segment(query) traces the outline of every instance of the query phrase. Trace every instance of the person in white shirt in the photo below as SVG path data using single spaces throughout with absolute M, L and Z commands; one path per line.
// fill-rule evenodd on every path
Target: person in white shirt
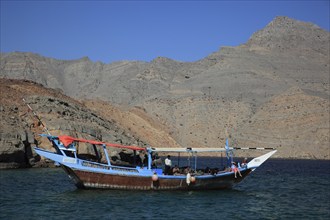
M 171 169 L 172 163 L 170 157 L 170 156 L 169 154 L 165 160 L 165 167 L 164 174 L 166 175 L 170 175 L 171 173 Z

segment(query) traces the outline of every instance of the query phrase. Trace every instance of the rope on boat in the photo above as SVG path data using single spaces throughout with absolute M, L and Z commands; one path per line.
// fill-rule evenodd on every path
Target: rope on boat
M 32 112 L 35 117 L 36 117 L 39 122 L 43 127 L 48 134 L 49 135 L 51 135 L 49 131 L 42 121 L 41 120 L 41 119 L 35 112 L 32 108 L 26 101 L 24 98 L 22 99 L 23 101 L 28 107 Z

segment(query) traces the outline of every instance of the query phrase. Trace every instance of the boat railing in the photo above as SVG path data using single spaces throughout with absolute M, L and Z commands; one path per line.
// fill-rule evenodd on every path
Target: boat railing
M 139 172 L 136 168 L 122 167 L 110 165 L 98 163 L 97 162 L 87 161 L 86 162 L 85 160 L 81 162 L 81 165 L 86 167 L 97 168 L 108 170 L 112 170 L 124 172 L 133 172 L 137 173 Z
M 132 172 L 139 173 L 139 171 L 135 168 L 128 168 L 122 167 L 112 166 L 111 169 L 113 170 L 127 172 Z
M 81 163 L 82 166 L 96 168 L 100 168 L 109 170 L 110 168 L 111 167 L 105 164 L 101 164 L 96 162 L 88 161 L 83 160 Z

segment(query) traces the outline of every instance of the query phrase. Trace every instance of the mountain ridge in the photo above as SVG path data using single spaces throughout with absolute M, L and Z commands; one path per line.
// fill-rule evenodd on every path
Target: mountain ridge
M 164 130 L 171 146 L 221 146 L 227 136 L 235 137 L 233 144 L 256 146 L 270 145 L 281 150 L 286 154 L 279 153 L 280 157 L 329 159 L 329 152 L 324 148 L 329 142 L 329 137 L 325 131 L 329 131 L 329 99 L 330 95 L 329 64 L 329 33 L 313 24 L 299 21 L 285 17 L 277 17 L 264 28 L 254 33 L 246 43 L 236 47 L 224 47 L 195 62 L 182 62 L 163 57 L 157 57 L 150 62 L 136 61 L 120 61 L 107 64 L 100 62 L 93 62 L 86 58 L 68 61 L 63 61 L 25 53 L 1 54 L 1 72 L 0 77 L 32 80 L 50 88 L 56 89 L 71 97 L 80 100 L 90 100 L 104 102 L 119 109 L 116 114 L 123 115 L 147 125 L 138 118 L 136 109 L 144 109 L 143 118 L 153 121 L 150 128 L 159 123 Z M 281 112 L 284 116 L 282 125 L 277 124 L 270 113 L 262 112 L 264 108 L 277 114 Z M 309 123 L 309 129 L 296 122 L 297 118 L 304 122 L 304 114 L 316 116 Z M 295 108 L 286 109 L 286 105 L 282 100 L 287 100 L 298 105 L 302 101 L 301 109 Z M 290 150 L 295 148 L 299 143 L 302 154 L 293 154 Z M 309 148 L 312 143 L 308 141 L 313 139 L 316 149 L 321 149 L 321 154 Z M 148 135 L 142 130 L 134 130 L 142 139 Z M 100 108 L 99 113 L 111 118 L 111 114 Z M 145 142 L 160 143 L 150 137 L 146 137 Z M 291 97 L 289 90 L 299 90 Z M 254 127 L 258 132 L 251 132 L 250 126 Z M 289 141 L 287 133 L 295 136 Z M 284 112 L 277 109 L 279 105 L 283 107 Z M 131 115 L 124 114 L 119 111 L 128 111 Z M 117 122 L 127 125 L 127 120 Z M 256 139 L 247 138 L 247 133 Z M 302 137 L 299 133 L 304 133 L 306 137 Z M 294 137 L 299 136 L 299 140 Z

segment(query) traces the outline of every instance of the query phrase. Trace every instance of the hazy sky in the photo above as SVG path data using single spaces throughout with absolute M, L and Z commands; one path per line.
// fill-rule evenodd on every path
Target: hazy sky
M 308 1 L 181 1 L 65 1 L 1 1 L 1 52 L 23 51 L 37 53 L 44 56 L 60 59 L 76 59 L 87 56 L 94 61 L 101 61 L 107 63 L 122 60 L 133 60 L 150 61 L 158 56 L 162 56 L 181 61 L 195 61 L 203 58 L 223 46 L 235 46 L 245 43 L 253 33 L 263 28 L 277 16 L 287 16 L 301 21 L 312 22 L 329 31 L 329 0 L 323 1 L 312 0 Z

